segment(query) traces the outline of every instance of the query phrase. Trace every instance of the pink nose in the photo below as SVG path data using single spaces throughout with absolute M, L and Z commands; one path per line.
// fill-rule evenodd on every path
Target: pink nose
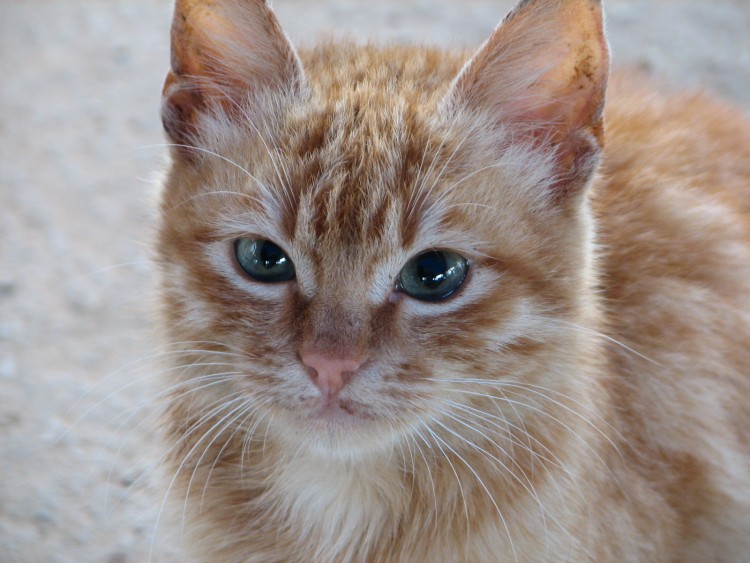
M 329 403 L 337 397 L 339 393 L 362 363 L 362 359 L 355 357 L 335 357 L 315 352 L 306 352 L 301 355 L 302 362 L 311 369 L 309 375 L 320 391 L 323 398 Z

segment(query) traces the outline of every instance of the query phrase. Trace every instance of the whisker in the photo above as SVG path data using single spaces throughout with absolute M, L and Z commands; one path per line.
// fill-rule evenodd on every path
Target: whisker
M 556 462 L 550 460 L 546 457 L 528 448 L 522 442 L 515 442 L 520 446 L 529 451 L 532 460 L 538 458 L 546 462 L 560 470 L 566 474 L 582 499 L 586 500 L 576 478 L 572 473 L 559 459 L 556 455 L 534 437 L 528 434 L 528 437 L 538 443 L 541 447 L 549 452 L 556 461 Z M 477 412 L 467 413 L 499 429 L 508 434 L 508 438 L 511 442 L 515 441 L 511 434 L 504 428 L 485 417 L 500 418 L 476 409 L 470 409 Z M 545 509 L 542 513 L 543 522 L 545 530 L 545 539 L 548 550 L 549 548 L 548 542 L 549 538 L 546 523 L 545 513 L 551 517 L 554 523 L 558 525 L 566 534 L 576 541 L 567 529 L 556 519 L 552 513 Z M 565 504 L 565 497 L 561 488 L 553 472 L 550 471 L 542 464 L 548 478 L 554 487 L 561 502 Z M 513 465 L 523 474 L 525 474 L 511 453 L 509 457 Z M 465 412 L 468 410 L 461 405 L 450 401 L 445 402 L 452 403 L 454 407 Z M 532 489 L 533 489 L 530 476 L 526 476 Z M 459 418 L 469 422 L 467 418 L 456 415 Z M 540 502 L 537 494 L 536 498 L 538 503 Z M 534 466 L 530 466 L 533 473 Z M 479 429 L 471 428 L 477 431 Z
M 163 500 L 158 511 L 154 527 L 149 554 L 149 561 L 151 561 L 157 532 L 166 503 L 170 493 L 180 473 L 188 461 L 196 450 L 211 433 L 230 416 L 237 408 L 241 408 L 242 404 L 226 414 L 218 421 L 203 433 L 203 434 L 195 443 L 184 457 L 167 487 Z M 243 402 L 247 399 L 243 396 L 222 404 L 217 413 L 230 407 L 237 402 Z
M 442 449 L 440 442 L 455 455 L 467 468 L 472 473 L 488 496 L 493 505 L 496 509 L 507 534 L 515 563 L 519 563 L 512 537 L 506 521 L 494 498 L 485 484 L 478 474 L 470 464 L 447 443 L 428 427 L 425 427 L 435 440 L 437 445 L 444 454 L 446 459 L 455 473 L 455 469 L 449 458 Z M 431 417 L 431 422 L 433 422 L 450 432 L 450 430 L 437 420 Z M 460 485 L 460 481 L 456 472 L 456 477 Z M 466 508 L 466 500 L 464 496 L 464 502 Z M 468 521 L 468 508 L 467 510 L 467 523 Z
M 203 511 L 205 496 L 209 486 L 211 476 L 224 451 L 231 442 L 236 434 L 244 427 L 248 419 L 254 415 L 257 409 L 253 403 L 249 403 L 246 409 L 235 418 L 232 422 L 233 423 L 241 417 L 243 419 L 237 424 L 235 429 L 225 441 L 223 445 L 215 457 L 206 477 L 201 495 L 201 499 L 199 505 L 199 512 Z M 243 453 L 244 451 L 244 438 L 243 440 Z M 190 484 L 188 488 L 187 498 L 189 492 Z
M 431 174 L 440 154 L 441 151 L 453 130 L 455 122 L 452 122 L 447 131 L 443 133 L 440 144 L 437 149 L 424 176 L 419 184 L 415 184 L 413 193 L 415 196 L 412 203 L 414 203 L 408 209 L 406 216 L 407 221 L 411 220 L 413 212 L 416 211 L 417 206 L 423 204 L 427 193 L 423 191 L 425 181 Z M 423 161 L 427 151 L 427 146 L 423 155 Z
M 105 273 L 115 270 L 128 267 L 135 267 L 137 266 L 146 267 L 150 264 L 148 260 L 143 259 L 141 260 L 136 260 L 114 264 L 112 264 L 87 272 L 81 274 L 73 278 L 72 277 L 71 285 L 78 281 L 83 280 Z
M 557 395 L 574 403 L 580 407 L 587 410 L 587 413 L 596 418 L 606 425 L 611 430 L 616 434 L 617 438 L 623 441 L 623 443 L 627 443 L 626 439 L 615 426 L 610 423 L 605 417 L 601 416 L 598 412 L 589 410 L 589 406 L 562 392 L 543 386 L 522 382 L 513 382 L 508 385 L 510 387 L 519 387 L 534 392 L 533 389 L 537 389 Z M 538 391 L 535 393 L 552 401 L 553 399 Z
M 427 469 L 427 473 L 429 482 L 431 487 L 434 505 L 434 514 L 437 515 L 438 511 L 437 496 L 435 484 L 432 474 L 430 464 L 427 459 L 421 446 L 417 443 L 416 439 L 412 437 L 415 448 L 417 448 L 424 462 Z M 415 433 L 419 434 L 419 431 L 417 429 L 413 429 Z M 424 438 L 420 436 L 421 439 L 426 443 Z
M 612 337 L 593 329 L 571 322 L 560 319 L 557 321 L 565 325 L 583 332 L 597 336 L 614 344 L 657 366 L 664 368 L 665 366 L 641 353 L 620 341 Z
M 621 439 L 625 442 L 627 441 L 613 425 L 590 405 L 584 403 L 565 393 L 548 387 L 517 380 L 504 380 L 472 378 L 432 378 L 428 380 L 439 382 L 445 382 L 484 385 L 490 386 L 501 392 L 502 388 L 512 388 L 516 387 L 526 390 L 551 401 L 555 401 L 544 393 L 534 390 L 539 390 L 554 394 L 573 403 L 584 410 L 589 415 L 598 419 L 616 434 Z
M 214 432 L 214 437 L 203 447 L 203 452 L 193 466 L 193 470 L 186 489 L 185 498 L 183 505 L 182 522 L 183 528 L 187 511 L 187 506 L 193 482 L 197 472 L 201 466 L 203 460 L 213 445 L 224 433 L 229 428 L 237 421 L 241 418 L 246 417 L 248 413 L 252 413 L 253 407 L 254 406 L 252 402 L 245 400 L 240 402 L 239 406 L 235 408 L 226 415 L 206 433 Z M 211 473 L 224 450 L 236 432 L 242 426 L 238 425 L 237 427 L 227 439 L 215 458 L 209 470 L 208 478 L 205 483 L 203 493 L 205 493 Z M 221 422 L 229 418 L 219 430 L 213 431 Z M 203 503 L 203 495 L 201 498 L 201 507 Z M 185 459 L 189 457 L 189 453 Z
M 150 373 L 145 375 L 131 380 L 127 383 L 116 389 L 97 401 L 86 409 L 69 425 L 57 439 L 55 443 L 58 443 L 78 424 L 95 409 L 125 390 L 137 385 L 144 381 L 154 376 Z M 202 364 L 190 364 L 174 366 L 162 370 L 167 372 L 179 369 L 184 369 L 196 365 L 228 366 L 232 364 L 220 363 L 208 363 Z M 75 403 L 68 409 L 67 414 L 71 413 L 81 400 L 102 384 L 104 380 L 100 380 L 75 401 Z M 107 379 L 113 376 L 114 372 L 103 378 Z M 116 371 L 122 371 L 123 368 Z
M 610 437 L 591 421 L 570 407 L 535 389 L 541 389 L 555 393 L 575 403 L 583 408 L 587 409 L 587 413 L 600 420 L 621 438 L 624 439 L 617 429 L 613 426 L 604 418 L 596 412 L 588 411 L 588 406 L 565 394 L 542 386 L 520 382 L 503 381 L 468 378 L 462 379 L 428 378 L 428 380 L 439 382 L 466 383 L 472 384 L 489 385 L 495 387 L 498 391 L 502 393 L 502 389 L 517 396 L 524 397 L 521 393 L 512 390 L 513 387 L 524 389 L 531 393 L 541 397 L 564 409 L 585 422 L 605 438 L 615 450 L 622 457 L 618 447 Z M 507 397 L 502 399 L 507 401 Z
M 450 155 L 433 181 L 429 189 L 425 193 L 422 200 L 426 200 L 432 194 L 447 168 L 455 156 L 468 138 L 472 132 L 470 128 L 463 136 Z M 430 203 L 425 211 L 425 214 L 429 214 L 447 196 L 444 192 L 434 201 Z
M 140 149 L 161 148 L 182 148 L 192 150 L 213 156 L 230 164 L 246 174 L 250 178 L 259 183 L 260 183 L 248 170 L 232 160 L 222 155 L 211 150 L 196 146 L 176 143 L 158 143 L 160 144 L 141 145 L 136 148 Z
M 550 413 L 532 405 L 504 397 L 498 397 L 493 395 L 462 389 L 449 389 L 447 390 L 470 395 L 483 397 L 491 399 L 494 398 L 505 402 L 509 404 L 514 403 L 520 406 L 534 411 L 552 420 L 567 430 L 571 435 L 576 437 L 583 446 L 608 470 L 612 477 L 616 479 L 616 477 L 612 472 L 605 460 L 599 454 L 589 443 L 587 440 L 567 424 Z M 606 437 L 605 434 L 589 421 L 587 421 L 590 426 Z M 581 417 L 585 422 L 585 418 Z
M 500 409 L 501 417 L 487 413 L 478 409 L 449 400 L 444 401 L 454 408 L 470 414 L 507 433 L 508 439 L 515 443 L 526 450 L 531 454 L 565 472 L 578 489 L 580 494 L 583 495 L 574 476 L 558 456 L 543 443 L 526 430 L 508 421 Z M 526 435 L 529 440 L 529 446 L 521 442 L 514 439 L 512 433 L 507 429 L 492 421 L 491 419 L 502 420 L 504 423 Z M 552 460 L 533 450 L 530 445 L 531 441 L 551 456 Z
M 169 213 L 182 206 L 186 205 L 195 200 L 210 196 L 228 195 L 235 197 L 244 198 L 263 206 L 263 201 L 253 195 L 241 192 L 230 190 L 213 190 L 211 191 L 203 192 L 193 195 L 182 200 L 167 211 Z
M 112 378 L 129 369 L 148 362 L 183 354 L 221 355 L 241 358 L 245 358 L 244 351 L 237 349 L 239 353 L 233 354 L 229 352 L 199 349 L 183 350 L 180 349 L 155 352 L 139 358 L 112 371 L 100 379 L 76 400 L 66 412 L 69 415 L 82 399 Z M 226 345 L 212 341 L 191 341 L 189 342 L 180 342 L 172 343 L 172 345 L 199 344 L 216 344 L 228 348 Z
M 500 465 L 501 468 L 505 471 L 528 493 L 534 498 L 538 505 L 542 514 L 543 523 L 546 531 L 546 523 L 544 520 L 544 514 L 546 511 L 543 506 L 536 491 L 527 476 L 528 485 L 519 478 L 512 469 L 496 456 L 469 440 L 450 429 L 438 421 L 435 421 L 447 431 L 481 453 Z M 508 455 L 506 451 L 501 446 L 480 430 L 457 417 L 446 410 L 440 409 L 443 414 L 469 429 L 477 433 L 491 444 L 499 449 L 503 454 Z M 516 461 L 511 458 L 512 462 L 523 476 L 524 473 Z
M 556 405 L 559 406 L 586 423 L 597 432 L 611 445 L 622 459 L 622 456 L 617 445 L 615 443 L 609 436 L 596 425 L 588 419 L 570 407 L 538 391 L 531 389 L 525 389 L 528 391 L 542 397 Z M 509 389 L 504 389 L 508 392 L 519 397 L 525 397 L 523 394 Z
M 208 383 L 202 384 L 197 387 L 190 389 L 168 399 L 165 403 L 158 405 L 150 415 L 144 416 L 128 433 L 123 439 L 120 445 L 114 454 L 113 459 L 108 472 L 107 483 L 109 483 L 117 461 L 123 448 L 128 442 L 130 436 L 140 428 L 143 423 L 149 420 L 151 416 L 161 414 L 162 410 L 171 402 L 178 400 L 186 395 L 200 391 L 204 389 L 225 383 L 229 379 L 228 375 L 235 375 L 228 372 L 229 373 L 207 375 L 195 378 L 170 387 L 154 396 L 143 401 L 131 409 L 133 412 L 123 421 L 109 438 L 100 450 L 100 457 L 112 440 L 117 437 L 124 426 L 135 416 L 150 404 L 153 404 L 155 400 L 171 394 L 178 388 L 183 387 L 202 381 L 213 379 L 219 379 Z M 122 414 L 122 413 L 113 419 L 115 422 Z M 105 495 L 105 507 L 108 502 Z M 223 398 L 217 402 L 223 401 Z
M 224 408 L 227 400 L 233 397 L 240 397 L 243 393 L 237 392 L 206 405 L 207 412 L 189 427 L 165 452 L 149 464 L 150 467 L 158 467 L 170 455 L 190 439 L 190 438 L 204 423 L 217 414 Z M 110 511 L 115 509 L 119 502 L 125 498 L 126 494 L 124 492 L 110 509 Z M 131 487 L 140 482 L 142 478 L 146 476 L 145 472 L 131 483 Z M 161 414 L 158 410 L 152 414 Z
M 460 494 L 462 499 L 465 517 L 467 538 L 470 536 L 470 525 L 468 505 L 465 493 L 459 475 L 449 457 L 445 452 L 439 442 L 436 441 L 435 444 L 438 448 L 447 462 L 456 479 Z M 433 431 L 420 420 L 422 426 L 433 438 L 437 438 Z M 421 432 L 417 432 L 417 436 L 421 438 L 430 447 Z
M 465 181 L 482 172 L 489 169 L 499 168 L 505 164 L 503 163 L 494 163 L 475 170 L 465 175 L 446 188 L 446 193 L 448 193 Z M 492 210 L 496 210 L 498 208 L 491 206 L 484 206 Z

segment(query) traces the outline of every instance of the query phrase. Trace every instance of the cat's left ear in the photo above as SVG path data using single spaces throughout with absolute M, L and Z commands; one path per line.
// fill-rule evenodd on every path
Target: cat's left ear
M 255 93 L 269 89 L 287 91 L 299 89 L 304 81 L 302 67 L 296 52 L 282 30 L 278 21 L 265 0 L 176 0 L 171 33 L 171 67 L 163 88 L 162 119 L 165 130 L 175 143 L 190 144 L 194 141 L 201 114 L 221 109 L 225 114 L 232 115 Z
M 603 142 L 602 116 L 609 66 L 609 55 L 603 28 L 601 0 L 523 0 L 506 18 L 462 70 L 449 91 L 444 107 L 469 109 L 487 117 L 499 127 L 507 127 L 515 139 L 520 139 L 555 152 L 555 175 L 558 179 L 552 187 L 558 196 L 575 192 L 588 181 L 594 171 Z

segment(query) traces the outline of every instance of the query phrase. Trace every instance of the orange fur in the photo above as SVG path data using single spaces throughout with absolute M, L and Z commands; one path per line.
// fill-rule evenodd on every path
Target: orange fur
M 377 47 L 329 41 L 297 56 L 263 1 L 179 1 L 175 18 L 173 65 L 165 91 L 165 127 L 178 146 L 164 187 L 158 247 L 165 331 L 176 358 L 168 374 L 172 396 L 163 421 L 169 452 L 167 490 L 178 520 L 183 519 L 192 557 L 207 561 L 741 561 L 750 555 L 750 311 L 750 124 L 741 114 L 704 96 L 661 97 L 635 76 L 617 75 L 610 83 L 602 136 L 600 112 L 608 69 L 599 2 L 592 0 L 534 0 L 523 2 L 474 57 L 427 48 Z M 441 302 L 419 302 L 393 288 L 407 260 L 428 249 L 450 249 L 469 259 L 469 276 L 456 294 Z M 320 398 L 300 359 L 303 346 L 335 355 L 356 352 L 367 358 L 340 394 L 335 418 L 320 416 Z M 262 284 L 243 275 L 232 255 L 232 240 L 256 236 L 279 244 L 296 266 L 293 282 Z M 194 31 L 204 17 L 226 41 Z M 502 56 L 510 49 L 526 57 L 524 66 Z M 228 50 L 225 68 L 206 70 Z M 247 5 L 246 18 L 221 16 Z M 240 42 L 244 24 L 255 34 Z

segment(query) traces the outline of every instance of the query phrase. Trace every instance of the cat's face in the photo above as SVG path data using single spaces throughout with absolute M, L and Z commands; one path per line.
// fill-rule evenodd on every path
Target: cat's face
M 491 382 L 566 387 L 554 381 L 574 367 L 568 349 L 576 341 L 564 323 L 580 318 L 588 268 L 582 190 L 590 174 L 597 143 L 575 139 L 566 154 L 569 132 L 550 129 L 541 134 L 524 123 L 501 122 L 475 93 L 488 87 L 471 74 L 484 63 L 481 52 L 453 87 L 448 86 L 460 67 L 454 58 L 412 60 L 411 50 L 352 49 L 327 67 L 324 54 L 312 52 L 304 81 L 295 67 L 287 87 L 262 89 L 219 103 L 190 122 L 192 149 L 179 150 L 166 184 L 159 246 L 167 317 L 172 338 L 181 350 L 195 349 L 192 367 L 182 375 L 205 387 L 188 400 L 206 414 L 224 404 L 236 404 L 235 410 L 215 411 L 240 423 L 264 419 L 268 433 L 295 447 L 306 447 L 326 454 L 355 455 L 364 449 L 391 448 L 395 441 L 449 434 L 477 412 L 519 418 L 513 395 L 522 395 L 524 387 L 506 387 L 504 406 Z M 185 123 L 174 124 L 174 111 L 166 119 L 167 130 L 181 143 Z M 390 77 L 393 66 L 403 68 L 398 81 Z M 551 138 L 564 149 L 552 149 L 544 143 Z M 279 45 L 285 65 L 293 58 Z

